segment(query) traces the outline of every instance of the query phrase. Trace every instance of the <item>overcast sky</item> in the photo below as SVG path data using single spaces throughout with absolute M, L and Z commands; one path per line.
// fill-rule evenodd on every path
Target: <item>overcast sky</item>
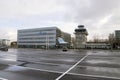
M 75 27 L 76 29 L 77 27 L 77 25 L 85 25 L 85 26 L 87 29 L 89 34 L 88 37 L 89 40 L 93 38 L 93 36 L 98 36 L 101 38 L 107 38 L 108 34 L 114 32 L 114 30 L 120 29 L 120 0 L 0 0 L 0 38 L 4 38 L 12 40 L 16 40 L 17 38 L 17 30 L 20 29 L 35 28 L 46 27 L 50 27 L 55 26 L 61 29 L 62 31 L 67 32 L 73 35 Z

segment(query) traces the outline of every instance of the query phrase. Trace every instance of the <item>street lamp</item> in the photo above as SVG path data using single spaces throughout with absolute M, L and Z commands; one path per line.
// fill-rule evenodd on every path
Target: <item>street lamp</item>
M 46 50 L 49 49 L 49 35 L 48 37 L 47 32 L 45 33 L 46 37 Z
M 47 49 L 47 32 L 46 34 L 46 51 Z

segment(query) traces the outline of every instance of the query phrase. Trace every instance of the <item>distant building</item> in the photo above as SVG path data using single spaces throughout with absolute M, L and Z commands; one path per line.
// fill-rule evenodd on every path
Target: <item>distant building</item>
M 87 42 L 86 47 L 86 49 L 110 49 L 111 46 L 109 46 L 111 45 L 105 42 Z
M 76 28 L 75 31 L 75 39 L 76 45 L 75 43 L 75 48 L 85 48 L 86 43 L 87 41 L 87 37 L 88 33 L 84 26 L 85 25 L 79 25 L 77 30 Z
M 0 39 L 0 46 L 10 46 L 10 40 L 6 39 Z
M 120 48 L 120 30 L 115 30 L 115 44 L 116 48 Z
M 75 43 L 76 45 L 75 38 L 75 37 L 71 37 L 71 48 L 75 48 Z
M 116 39 L 120 39 L 120 30 L 115 30 L 115 37 Z
M 42 28 L 26 29 L 18 30 L 18 34 L 17 43 L 19 48 L 57 48 L 61 46 L 63 44 L 65 44 L 69 47 L 71 39 L 71 35 L 67 33 L 63 32 L 59 29 L 56 27 L 44 27 L 46 28 Z M 62 42 L 61 40 L 62 38 Z
M 63 38 L 65 42 L 66 41 L 68 44 L 69 42 L 68 47 L 70 47 L 71 43 L 71 35 L 70 34 L 65 32 L 61 32 L 61 38 Z
M 13 48 L 17 48 L 17 41 L 13 41 L 12 43 L 11 41 L 11 47 Z

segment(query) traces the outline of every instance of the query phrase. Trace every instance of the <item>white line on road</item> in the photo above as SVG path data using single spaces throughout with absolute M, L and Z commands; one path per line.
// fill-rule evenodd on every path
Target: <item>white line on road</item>
M 1 78 L 0 79 L 1 80 L 7 80 L 9 79 Z
M 88 54 L 81 59 L 75 64 L 65 72 L 61 75 L 54 80 L 59 80 L 61 78 L 65 75 L 76 66 L 86 58 L 89 54 Z
M 71 73 L 66 73 L 69 75 L 82 76 L 89 77 L 98 78 L 102 78 L 111 79 L 115 79 L 120 80 L 120 78 L 118 77 L 113 77 L 111 76 L 112 77 L 108 76 L 95 75 L 83 74 Z M 55 73 L 62 74 L 64 72 L 56 71 L 49 70 L 39 69 L 27 67 L 25 67 L 25 68 L 33 70 L 46 72 Z
M 100 78 L 111 79 L 115 80 L 113 79 L 120 80 L 120 78 L 118 77 L 107 76 L 95 75 L 83 74 L 72 73 L 68 73 L 69 75 L 82 76 L 87 77 Z

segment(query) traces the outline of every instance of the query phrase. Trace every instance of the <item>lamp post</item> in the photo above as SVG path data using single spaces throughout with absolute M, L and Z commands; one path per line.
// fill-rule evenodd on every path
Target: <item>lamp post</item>
M 46 50 L 49 49 L 49 36 L 47 35 L 47 31 L 45 34 L 46 34 Z
M 47 33 L 45 33 L 46 35 L 46 51 L 47 49 Z

